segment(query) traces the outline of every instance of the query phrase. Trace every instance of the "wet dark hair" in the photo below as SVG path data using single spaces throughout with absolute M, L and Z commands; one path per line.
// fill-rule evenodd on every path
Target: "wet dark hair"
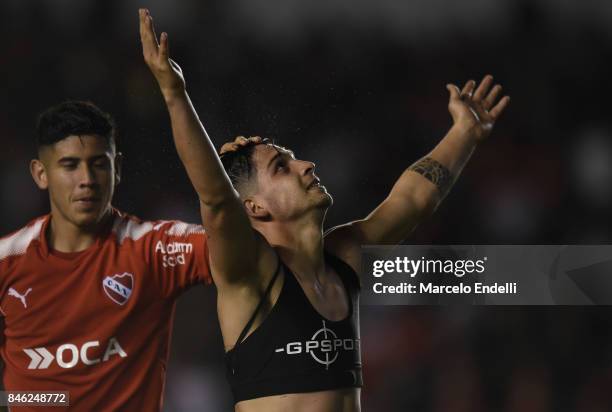
M 221 162 L 234 188 L 240 192 L 256 171 L 255 166 L 252 159 L 255 147 L 261 144 L 268 144 L 272 143 L 270 139 L 264 138 L 258 143 L 252 142 L 233 151 L 226 152 L 220 155 Z
M 115 147 L 115 123 L 112 117 L 107 113 L 103 111 L 92 102 L 83 101 L 70 100 L 48 108 L 38 116 L 36 127 L 36 143 L 38 148 L 45 146 L 54 144 L 72 135 L 80 136 L 85 135 L 95 135 L 108 140 L 112 147 Z

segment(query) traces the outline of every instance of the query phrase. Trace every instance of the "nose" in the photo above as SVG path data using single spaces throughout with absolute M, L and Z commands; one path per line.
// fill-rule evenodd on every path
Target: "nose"
M 305 175 L 314 174 L 314 171 L 316 166 L 314 162 L 308 161 L 300 161 L 302 164 L 302 174 Z
M 90 187 L 95 185 L 96 181 L 95 174 L 92 167 L 85 162 L 84 161 L 79 178 L 80 181 L 79 184 L 80 187 Z

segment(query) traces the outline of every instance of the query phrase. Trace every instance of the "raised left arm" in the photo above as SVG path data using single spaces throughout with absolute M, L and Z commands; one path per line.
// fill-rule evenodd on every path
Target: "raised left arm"
M 358 265 L 361 244 L 398 244 L 407 237 L 423 218 L 433 213 L 449 191 L 479 143 L 485 140 L 490 134 L 496 121 L 510 102 L 510 98 L 506 96 L 498 100 L 502 87 L 498 85 L 493 86 L 493 77 L 487 74 L 477 88 L 473 80 L 468 81 L 461 91 L 453 84 L 446 85 L 450 95 L 448 107 L 453 120 L 453 125 L 447 134 L 429 154 L 406 169 L 397 181 L 386 199 L 364 219 L 351 222 L 331 229 L 326 236 L 326 249 L 342 258 L 350 264 Z

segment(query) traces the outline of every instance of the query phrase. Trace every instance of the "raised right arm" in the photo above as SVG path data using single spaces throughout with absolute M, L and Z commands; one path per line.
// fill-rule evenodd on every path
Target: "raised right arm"
M 158 44 L 151 17 L 147 10 L 139 9 L 140 29 L 144 59 L 157 80 L 169 112 L 174 140 L 179 156 L 199 197 L 203 224 L 208 234 L 208 243 L 212 273 L 215 283 L 220 290 L 228 286 L 248 284 L 254 281 L 261 284 L 256 274 L 272 271 L 275 264 L 274 256 L 272 250 L 259 234 L 253 230 L 238 194 L 234 189 L 224 169 L 212 143 L 201 123 L 186 91 L 184 78 L 180 67 L 169 58 L 168 37 L 167 33 L 162 33 Z

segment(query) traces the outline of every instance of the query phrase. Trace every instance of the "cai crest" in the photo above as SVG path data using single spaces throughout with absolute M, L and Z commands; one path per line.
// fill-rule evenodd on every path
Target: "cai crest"
M 126 272 L 122 274 L 117 274 L 110 276 L 106 276 L 103 280 L 103 288 L 108 297 L 116 303 L 123 306 L 129 299 L 132 293 L 134 284 L 133 275 Z

